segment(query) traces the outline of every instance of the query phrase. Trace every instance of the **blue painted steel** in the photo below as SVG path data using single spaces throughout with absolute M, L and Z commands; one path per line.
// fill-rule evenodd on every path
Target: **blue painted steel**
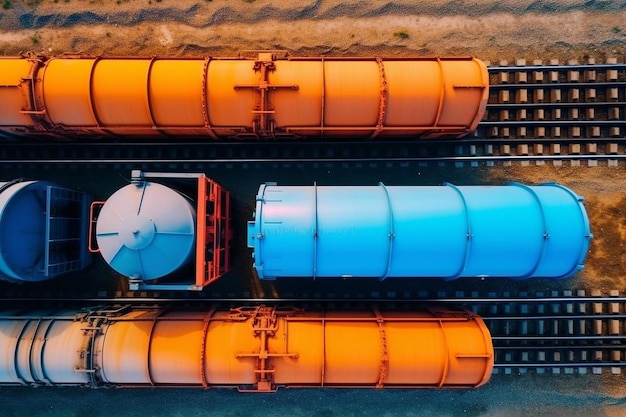
M 177 271 L 191 260 L 195 252 L 196 218 L 195 210 L 185 197 L 173 190 L 161 184 L 143 181 L 138 181 L 119 190 L 110 197 L 100 211 L 96 227 L 96 239 L 102 256 L 111 267 L 121 274 L 136 280 L 153 280 Z
M 30 282 L 47 280 L 67 272 L 79 270 L 89 265 L 91 260 L 87 248 L 87 237 L 89 197 L 84 193 L 55 186 L 45 181 L 16 181 L 0 183 L 0 278 L 16 282 Z
M 530 186 L 514 183 L 504 186 L 462 186 L 388 187 L 383 185 L 362 187 L 282 186 L 268 183 L 260 186 L 257 198 L 255 220 L 248 223 L 248 247 L 253 248 L 254 265 L 260 278 L 295 277 L 436 277 L 448 279 L 463 277 L 507 277 L 521 279 L 533 277 L 564 278 L 582 269 L 591 236 L 588 218 L 580 197 L 567 188 L 554 184 Z

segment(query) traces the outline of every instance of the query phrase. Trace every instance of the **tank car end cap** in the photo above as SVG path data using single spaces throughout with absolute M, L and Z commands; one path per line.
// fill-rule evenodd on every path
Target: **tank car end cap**
M 134 279 L 149 280 L 160 278 L 176 271 L 191 259 L 195 246 L 195 225 L 196 221 L 194 209 L 184 197 L 175 191 L 161 184 L 145 182 L 141 182 L 123 187 L 110 197 L 101 210 L 96 228 L 96 236 L 102 256 L 111 267 L 121 274 Z
M 140 250 L 146 248 L 152 241 L 155 235 L 156 228 L 154 223 L 151 219 L 140 215 L 139 215 L 126 219 L 123 223 L 120 234 L 124 245 L 130 249 Z

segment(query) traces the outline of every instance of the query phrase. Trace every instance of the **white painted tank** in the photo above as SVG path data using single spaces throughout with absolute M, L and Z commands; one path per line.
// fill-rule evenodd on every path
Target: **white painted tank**
M 102 255 L 107 263 L 120 274 L 139 280 L 153 280 L 175 272 L 193 258 L 195 246 L 196 214 L 188 199 L 174 190 L 158 183 L 138 181 L 120 189 L 107 200 L 99 214 L 96 229 L 96 239 Z

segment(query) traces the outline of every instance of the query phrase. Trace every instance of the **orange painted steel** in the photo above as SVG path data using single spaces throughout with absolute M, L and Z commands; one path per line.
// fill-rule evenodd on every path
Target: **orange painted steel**
M 357 311 L 307 311 L 259 306 L 225 310 L 191 311 L 151 308 L 134 308 L 126 306 L 76 314 L 16 316 L 0 315 L 0 384 L 79 384 L 83 385 L 235 387 L 243 391 L 266 392 L 282 387 L 351 387 L 374 388 L 394 387 L 469 388 L 481 386 L 489 380 L 493 368 L 494 353 L 489 332 L 481 318 L 467 311 L 436 307 L 410 312 Z
M 248 58 L 126 58 L 67 56 L 57 57 L 0 58 L 0 131 L 12 134 L 64 137 L 99 137 L 103 136 L 152 137 L 254 138 L 305 137 L 359 137 L 364 138 L 398 136 L 430 138 L 457 138 L 472 132 L 483 117 L 488 97 L 488 76 L 485 64 L 475 58 L 298 58 L 263 52 Z

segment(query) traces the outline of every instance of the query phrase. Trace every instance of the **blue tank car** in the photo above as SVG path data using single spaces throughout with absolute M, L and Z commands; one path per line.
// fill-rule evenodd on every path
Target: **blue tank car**
M 248 222 L 248 247 L 253 248 L 254 266 L 261 280 L 282 277 L 375 277 L 381 279 L 389 277 L 435 277 L 449 279 L 464 277 L 503 277 L 521 279 L 534 277 L 565 278 L 582 269 L 592 234 L 582 198 L 567 188 L 553 183 L 531 186 L 515 183 L 504 186 L 386 186 L 381 183 L 377 186 L 279 186 L 274 183 L 260 185 L 256 201 L 255 220 Z
M 83 269 L 92 262 L 87 248 L 89 196 L 85 193 L 60 187 L 44 181 L 24 181 L 19 179 L 14 181 L 0 182 L 0 279 L 12 282 L 35 282 L 48 280 L 64 273 Z

